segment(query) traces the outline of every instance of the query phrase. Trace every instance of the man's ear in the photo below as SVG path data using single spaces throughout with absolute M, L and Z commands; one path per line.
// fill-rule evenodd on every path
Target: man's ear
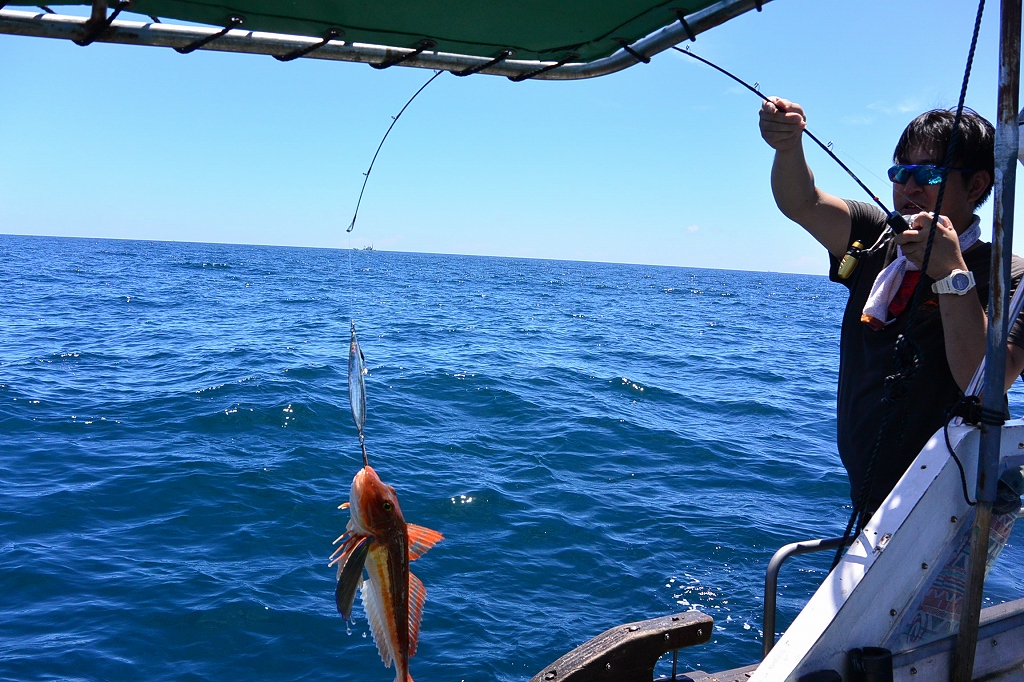
M 988 189 L 991 185 L 993 181 L 992 175 L 988 171 L 980 170 L 973 173 L 968 182 L 968 200 L 972 205 L 976 205 L 979 199 Z

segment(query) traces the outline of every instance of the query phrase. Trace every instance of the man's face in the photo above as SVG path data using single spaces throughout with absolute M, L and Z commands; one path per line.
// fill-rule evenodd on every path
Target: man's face
M 949 217 L 958 233 L 967 228 L 973 220 L 974 203 L 987 185 L 987 173 L 975 173 L 967 183 L 963 182 L 965 174 L 950 170 L 940 213 Z M 907 215 L 924 211 L 931 212 L 936 204 L 940 185 L 920 185 L 912 175 L 904 185 L 893 182 L 893 198 L 895 209 L 902 214 Z M 908 164 L 926 164 L 941 165 L 942 161 L 926 150 L 914 149 L 908 156 Z

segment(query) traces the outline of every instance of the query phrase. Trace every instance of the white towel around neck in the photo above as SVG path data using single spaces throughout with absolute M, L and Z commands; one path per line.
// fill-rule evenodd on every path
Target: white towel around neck
M 882 321 L 885 326 L 890 324 L 896 319 L 888 320 L 888 309 L 899 289 L 906 272 L 920 270 L 917 266 L 910 262 L 903 254 L 902 249 L 898 246 L 898 257 L 878 274 L 873 284 L 863 311 L 863 316 Z M 975 215 L 971 226 L 959 236 L 959 242 L 961 253 L 965 252 L 979 240 L 981 235 L 980 217 Z M 908 223 L 912 223 L 915 216 L 907 216 Z

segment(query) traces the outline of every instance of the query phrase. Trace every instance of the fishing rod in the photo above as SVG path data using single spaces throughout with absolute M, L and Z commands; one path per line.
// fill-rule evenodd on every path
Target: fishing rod
M 359 209 L 368 180 L 376 160 L 388 136 L 404 112 L 424 89 L 440 75 L 445 72 L 442 70 L 438 70 L 414 93 L 402 108 L 397 115 L 392 117 L 392 122 L 383 137 L 372 159 L 368 169 L 364 174 L 364 181 L 357 202 L 352 220 L 346 231 L 350 233 L 354 229 L 358 214 Z
M 905 218 L 896 211 L 890 211 L 886 205 L 873 192 L 832 150 L 829 145 L 824 143 L 808 129 L 804 128 L 803 132 L 813 141 L 849 175 L 871 198 L 883 211 L 887 215 L 886 222 L 893 231 L 898 234 L 909 228 Z M 781 109 L 777 104 L 773 102 L 756 88 L 725 69 L 694 53 L 688 47 L 682 48 L 672 46 L 673 50 L 693 58 L 711 67 L 730 78 L 763 100 Z M 881 239 L 875 245 L 876 247 L 881 243 Z

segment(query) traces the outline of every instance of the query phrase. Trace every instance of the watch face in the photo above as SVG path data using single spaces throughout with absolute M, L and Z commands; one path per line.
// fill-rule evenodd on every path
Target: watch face
M 962 273 L 958 273 L 952 277 L 950 282 L 952 287 L 957 291 L 964 291 L 968 289 L 969 285 L 969 280 L 966 274 Z

